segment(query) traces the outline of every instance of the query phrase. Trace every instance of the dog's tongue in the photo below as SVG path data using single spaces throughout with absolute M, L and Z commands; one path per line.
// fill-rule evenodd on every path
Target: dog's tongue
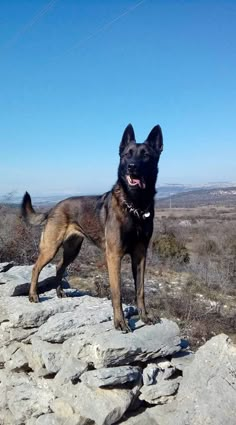
M 135 185 L 139 185 L 141 188 L 141 183 L 139 179 L 132 179 L 132 183 L 130 184 Z
M 129 185 L 134 186 L 138 185 L 141 188 L 145 188 L 145 185 L 140 179 L 134 178 L 129 177 L 131 176 L 127 176 L 127 178 Z

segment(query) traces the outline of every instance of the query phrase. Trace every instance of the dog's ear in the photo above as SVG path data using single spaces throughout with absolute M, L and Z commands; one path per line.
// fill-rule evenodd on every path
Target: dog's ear
M 161 127 L 158 125 L 156 125 L 151 131 L 148 136 L 145 142 L 146 143 L 154 149 L 157 153 L 161 153 L 163 149 L 163 137 Z
M 123 151 L 130 142 L 135 142 L 135 136 L 133 127 L 130 123 L 125 129 L 123 134 L 119 149 L 119 154 L 121 155 Z

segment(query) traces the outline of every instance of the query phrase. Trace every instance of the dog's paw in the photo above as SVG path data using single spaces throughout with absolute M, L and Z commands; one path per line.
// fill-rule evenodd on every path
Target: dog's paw
M 61 287 L 59 287 L 56 289 L 57 297 L 60 298 L 66 298 L 67 296 L 67 295 Z
M 127 322 L 123 319 L 114 319 L 114 323 L 115 329 L 122 331 L 122 333 L 125 333 L 132 332 L 131 328 L 129 327 L 128 322 Z
M 39 298 L 38 294 L 34 293 L 36 294 L 29 294 L 29 301 L 33 303 L 39 303 Z
M 141 321 L 147 325 L 154 325 L 161 322 L 160 318 L 158 317 L 160 316 L 154 315 L 150 315 L 145 312 L 146 313 L 140 312 L 139 316 L 140 316 Z

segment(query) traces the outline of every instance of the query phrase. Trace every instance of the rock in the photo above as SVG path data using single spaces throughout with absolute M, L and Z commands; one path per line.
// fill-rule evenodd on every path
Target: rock
M 5 272 L 3 269 L 0 275 L 0 297 L 13 296 L 28 295 L 29 291 L 30 284 L 33 266 L 18 266 L 8 267 L 6 264 L 5 268 Z M 45 267 L 44 267 L 39 276 L 38 291 L 40 293 L 53 288 L 57 286 L 55 278 L 56 272 L 56 265 L 49 264 Z M 54 279 L 48 279 L 53 278 Z
M 143 384 L 146 386 L 152 385 L 156 383 L 156 378 L 158 373 L 160 369 L 158 368 L 156 364 L 152 363 L 149 363 L 145 369 L 144 367 L 143 374 Z
M 63 420 L 53 413 L 48 413 L 42 415 L 37 418 L 31 418 L 31 419 L 27 421 L 25 425 L 63 425 Z
M 3 425 L 20 425 L 18 422 L 17 424 L 12 414 L 9 409 L 0 409 L 0 424 Z
M 48 319 L 47 323 L 43 324 L 36 335 L 45 341 L 58 342 L 62 342 L 76 334 L 85 333 L 87 326 L 89 326 L 100 323 L 110 321 L 113 313 L 112 311 L 111 302 L 105 299 L 99 299 L 88 296 L 83 296 L 83 302 L 80 304 L 80 308 L 75 310 L 75 311 L 63 313 L 58 313 Z
M 6 387 L 6 376 L 3 376 L 3 374 L 1 370 L 0 377 L 0 412 L 7 408 L 8 406 L 7 402 Z
M 140 368 L 132 366 L 119 366 L 121 367 L 102 368 L 97 370 L 93 370 L 85 372 L 81 377 L 81 381 L 85 384 L 91 387 L 98 387 L 117 386 L 139 380 L 141 376 Z
M 67 418 L 73 416 L 74 412 L 74 410 L 67 400 L 62 398 L 58 398 L 54 400 L 53 401 L 50 406 L 51 409 L 57 416 L 65 418 L 65 417 Z
M 63 365 L 65 361 L 64 354 L 61 348 L 61 345 L 57 344 L 53 344 L 43 341 L 38 338 L 34 336 L 31 340 L 32 345 L 31 346 L 31 350 L 26 348 L 27 352 L 26 354 L 28 357 L 29 365 L 33 370 L 37 370 L 45 367 L 48 373 L 56 373 L 60 370 Z
M 42 415 L 37 419 L 31 419 L 25 423 L 27 424 L 25 425 L 95 425 L 95 422 L 91 420 L 82 417 L 81 415 L 77 414 L 72 415 L 67 418 L 63 417 L 60 417 L 54 413 L 50 413 Z
M 17 373 L 10 376 L 6 386 L 7 393 L 8 407 L 14 418 L 16 424 L 20 423 L 24 423 L 30 416 L 36 417 L 40 415 L 49 411 L 49 404 L 53 401 L 54 397 L 53 393 L 48 389 L 44 388 L 42 384 L 34 382 L 29 376 Z
M 162 359 L 158 359 L 158 362 L 157 360 L 156 364 L 160 369 L 164 370 L 168 368 L 172 367 L 172 365 L 170 361 L 165 358 L 160 358 Z M 177 353 L 172 356 L 176 356 L 179 354 Z
M 152 404 L 164 404 L 170 401 L 170 396 L 173 396 L 177 392 L 179 385 L 179 379 L 177 378 L 178 379 L 174 379 L 167 381 L 161 380 L 161 381 L 154 385 L 147 386 L 143 386 L 140 390 L 141 391 L 141 395 L 139 396 L 140 400 L 144 400 L 149 403 Z
M 83 416 L 83 417 L 94 421 L 96 425 L 110 425 L 116 423 L 123 415 L 137 395 L 137 387 L 132 390 L 124 389 L 103 389 L 99 388 L 95 389 L 88 387 L 82 383 L 74 385 L 70 384 L 62 385 L 58 390 L 57 396 L 60 397 L 66 398 L 73 410 Z
M 69 358 L 63 363 L 62 367 L 57 374 L 55 378 L 55 383 L 58 385 L 62 385 L 69 382 L 76 383 L 81 375 L 88 369 L 88 364 L 84 362 L 72 357 L 73 358 Z
M 174 354 L 180 350 L 179 328 L 175 323 L 164 318 L 160 323 L 150 326 L 144 326 L 140 327 L 140 323 L 138 322 L 133 332 L 128 334 L 124 334 L 115 330 L 111 322 L 103 323 L 93 326 L 85 327 L 84 334 L 69 339 L 63 344 L 64 350 L 70 353 L 77 358 L 93 363 L 96 368 L 107 367 L 130 364 L 132 362 L 137 361 L 146 362 L 159 357 Z
M 40 303 L 30 303 L 27 297 L 14 297 L 0 298 L 0 323 L 7 321 L 9 321 L 12 328 L 32 328 L 39 327 L 46 322 L 48 318 L 58 313 L 68 312 L 72 312 L 81 306 L 89 296 L 73 297 L 68 297 L 60 299 L 55 296 L 51 295 L 51 297 L 42 297 Z M 99 306 L 99 302 L 97 302 L 97 306 Z M 95 302 L 94 307 L 95 309 Z M 78 314 L 79 316 L 79 309 Z
M 194 359 L 194 353 L 190 351 L 181 351 L 181 352 L 174 354 L 174 355 L 171 360 L 171 365 L 172 365 L 176 368 L 181 371 L 183 371 L 186 366 L 189 366 Z
M 120 422 L 120 424 L 129 425 L 159 425 L 156 420 L 155 416 L 155 412 L 153 412 L 155 408 L 156 407 L 151 407 L 153 408 L 148 408 L 144 411 L 136 415 L 136 414 Z M 174 423 L 171 425 L 175 425 Z
M 183 371 L 183 378 L 175 402 L 167 406 L 157 406 L 155 412 L 156 421 L 160 425 L 183 425 L 188 424 L 201 425 L 205 424 L 210 425 L 220 425 L 224 424 L 231 425 L 235 425 L 236 409 L 236 347 L 225 334 L 221 334 L 211 339 L 197 351 L 192 362 Z
M 20 347 L 14 352 L 9 360 L 5 362 L 5 367 L 9 369 L 17 372 L 21 370 L 27 370 L 29 366 L 28 365 L 28 360 L 22 347 Z

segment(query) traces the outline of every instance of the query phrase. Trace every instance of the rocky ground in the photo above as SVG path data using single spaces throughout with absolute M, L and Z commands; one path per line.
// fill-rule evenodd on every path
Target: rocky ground
M 195 353 L 191 352 L 186 341 L 181 339 L 179 327 L 173 321 L 162 318 L 156 325 L 146 326 L 137 319 L 135 306 L 124 305 L 125 315 L 133 332 L 126 335 L 113 329 L 111 301 L 106 298 L 98 298 L 81 291 L 67 288 L 67 298 L 57 299 L 55 289 L 55 266 L 50 265 L 46 267 L 41 275 L 40 294 L 40 304 L 30 304 L 27 297 L 32 266 L 14 266 L 9 263 L 2 263 L 0 267 L 0 425 L 87 425 L 91 424 L 108 425 L 117 423 L 131 425 L 180 425 L 221 424 L 234 425 L 236 414 L 236 348 L 225 334 L 215 336 Z

